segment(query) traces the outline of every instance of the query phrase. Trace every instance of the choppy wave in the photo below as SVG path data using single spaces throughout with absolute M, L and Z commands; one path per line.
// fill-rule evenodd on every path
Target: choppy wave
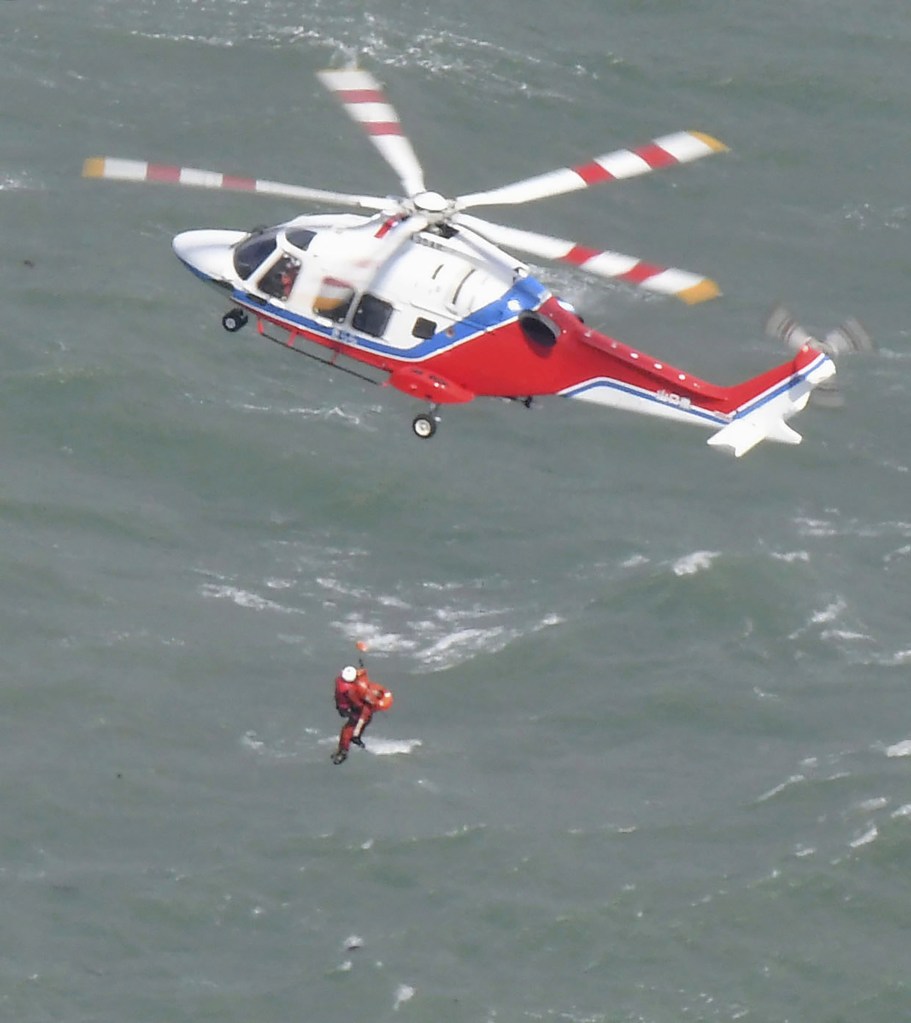
M 423 745 L 421 739 L 385 739 L 372 736 L 367 746 L 367 752 L 375 756 L 386 757 L 384 756 L 406 755 L 412 753 Z
M 384 632 L 372 622 L 353 613 L 344 621 L 335 624 L 350 641 L 364 639 L 372 650 L 385 653 L 409 653 L 422 669 L 433 671 L 449 669 L 482 653 L 496 653 L 519 639 L 560 623 L 563 619 L 559 614 L 548 613 L 531 623 L 465 626 L 454 629 L 447 622 L 447 609 L 438 609 L 434 617 L 407 621 L 400 632 Z M 509 613 L 495 609 L 469 612 L 457 608 L 454 613 L 460 618 L 478 616 L 482 618 Z
M 675 575 L 680 576 L 692 575 L 710 568 L 714 560 L 720 556 L 720 551 L 695 551 L 678 559 L 673 565 L 672 569 Z
M 284 606 L 274 601 L 236 586 L 228 585 L 205 584 L 200 587 L 200 593 L 205 597 L 220 600 L 226 600 L 242 608 L 258 611 L 276 611 L 286 614 L 300 614 L 298 610 Z

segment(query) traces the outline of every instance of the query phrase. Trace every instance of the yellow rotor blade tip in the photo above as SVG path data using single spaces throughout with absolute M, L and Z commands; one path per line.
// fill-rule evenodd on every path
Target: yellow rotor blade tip
M 699 283 L 683 290 L 677 293 L 677 297 L 687 304 L 695 304 L 716 298 L 721 294 L 720 289 L 716 282 L 706 279 Z
M 724 152 L 729 151 L 729 147 L 724 143 L 718 139 L 708 134 L 694 130 L 691 134 L 702 141 L 711 148 L 714 152 Z
M 82 176 L 88 178 L 101 178 L 104 174 L 104 158 L 98 157 L 93 157 L 85 160 L 83 165 Z

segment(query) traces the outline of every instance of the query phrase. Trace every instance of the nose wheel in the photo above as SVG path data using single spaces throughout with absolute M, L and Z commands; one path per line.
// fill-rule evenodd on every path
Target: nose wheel
M 241 308 L 235 308 L 226 313 L 222 318 L 222 325 L 226 331 L 233 333 L 239 331 L 248 321 L 248 316 Z
M 433 410 L 427 413 L 420 413 L 413 419 L 412 426 L 413 431 L 416 436 L 421 439 L 428 439 L 432 437 L 436 431 L 437 427 L 438 419 L 435 415 Z

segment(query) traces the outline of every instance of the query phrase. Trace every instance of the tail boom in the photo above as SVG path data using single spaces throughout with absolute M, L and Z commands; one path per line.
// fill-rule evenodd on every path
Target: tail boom
M 734 386 L 722 387 L 653 361 L 651 357 L 630 351 L 628 358 L 635 359 L 640 374 L 635 380 L 626 372 L 613 372 L 584 380 L 559 392 L 565 396 L 661 418 L 704 426 L 714 431 L 708 442 L 710 446 L 740 457 L 763 440 L 797 445 L 802 438 L 786 422 L 805 407 L 813 389 L 834 376 L 836 367 L 830 358 L 809 346 L 804 346 L 792 360 Z M 617 343 L 604 340 L 591 332 L 584 342 L 616 357 Z

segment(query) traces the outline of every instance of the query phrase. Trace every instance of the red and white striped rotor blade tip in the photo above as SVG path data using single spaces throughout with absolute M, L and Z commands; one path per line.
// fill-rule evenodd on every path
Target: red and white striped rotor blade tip
M 214 171 L 152 163 L 112 157 L 93 157 L 86 160 L 83 167 L 83 177 L 135 182 L 164 183 L 197 188 L 255 193 L 310 202 L 331 202 L 346 206 L 376 210 L 387 208 L 390 204 L 388 199 L 315 189 L 262 179 L 237 176 Z
M 406 195 L 410 197 L 425 191 L 423 170 L 409 139 L 405 136 L 397 112 L 387 99 L 382 87 L 369 72 L 359 69 L 324 70 L 317 73 L 323 85 L 340 100 L 351 118 L 360 125 L 375 146 L 399 177 Z
M 656 293 L 674 297 L 688 304 L 694 304 L 714 298 L 721 294 L 718 285 L 711 279 L 682 269 L 662 267 L 637 258 L 610 251 L 591 249 L 566 240 L 507 227 L 465 214 L 458 214 L 456 221 L 495 244 L 514 249 L 549 261 L 566 263 L 594 275 L 631 284 Z
M 621 149 L 597 157 L 585 164 L 563 168 L 497 188 L 463 196 L 457 200 L 458 207 L 463 209 L 484 205 L 517 204 L 566 193 L 608 181 L 629 178 L 645 174 L 661 168 L 691 162 L 714 153 L 726 151 L 728 146 L 703 132 L 683 131 L 659 137 L 636 149 Z

